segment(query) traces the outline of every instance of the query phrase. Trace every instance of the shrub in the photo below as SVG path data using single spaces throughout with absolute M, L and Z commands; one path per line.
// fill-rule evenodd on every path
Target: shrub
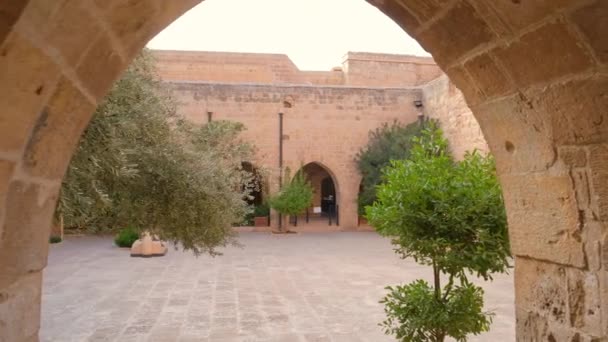
M 270 209 L 267 203 L 263 203 L 253 207 L 253 210 L 250 211 L 245 215 L 243 220 L 236 225 L 245 226 L 253 226 L 255 223 L 254 219 L 256 218 L 254 217 L 265 217 L 269 216 L 270 212 Z
M 253 226 L 254 224 L 254 217 L 255 217 L 253 212 L 250 212 L 246 214 L 241 222 L 235 224 L 235 226 Z
M 507 271 L 510 253 L 505 212 L 501 191 L 495 172 L 493 159 L 475 152 L 467 154 L 462 162 L 454 162 L 447 151 L 447 142 L 438 128 L 432 126 L 423 131 L 421 137 L 415 139 L 409 160 L 394 161 L 383 172 L 385 182 L 378 187 L 378 201 L 372 206 L 367 208 L 368 219 L 380 234 L 391 237 L 397 253 L 403 258 L 411 257 L 418 263 L 433 267 L 433 287 L 420 280 L 402 287 L 388 288 L 390 292 L 383 300 L 388 318 L 383 324 L 386 333 L 395 335 L 402 341 L 425 341 L 442 342 L 447 335 L 464 342 L 467 334 L 478 334 L 489 329 L 490 319 L 489 314 L 483 312 L 483 290 L 469 283 L 466 273 L 472 273 L 487 280 L 492 278 L 492 273 Z M 442 274 L 446 275 L 448 280 L 445 286 L 441 286 Z
M 305 177 L 302 171 L 299 171 L 290 183 L 286 184 L 276 196 L 270 198 L 269 203 L 271 207 L 281 214 L 286 215 L 297 215 L 303 212 L 311 204 L 313 197 L 313 189 L 309 182 Z M 286 172 L 286 179 L 289 179 L 289 169 Z
M 406 125 L 396 122 L 390 124 L 386 124 L 369 133 L 369 142 L 356 154 L 355 161 L 362 176 L 361 186 L 363 190 L 359 193 L 358 202 L 358 211 L 360 215 L 365 215 L 365 206 L 372 205 L 376 198 L 376 188 L 381 182 L 381 170 L 390 165 L 391 160 L 399 160 L 408 158 L 413 144 L 413 138 L 420 135 L 423 128 L 428 126 L 430 122 L 426 120 L 423 124 L 416 122 Z
M 51 236 L 49 240 L 50 243 L 52 244 L 56 244 L 62 242 L 62 238 L 59 236 Z
M 268 204 L 267 203 L 263 203 L 258 205 L 254 208 L 254 217 L 265 217 L 269 216 L 270 212 L 270 208 Z
M 446 336 L 451 336 L 457 341 L 466 341 L 466 334 L 478 334 L 488 330 L 491 323 L 491 315 L 483 312 L 483 290 L 469 283 L 454 287 L 438 301 L 435 295 L 435 289 L 423 280 L 418 280 L 410 284 L 402 286 L 388 287 L 389 293 L 381 302 L 385 304 L 385 312 L 388 318 L 382 324 L 385 328 L 385 334 L 394 335 L 399 341 L 416 342 L 443 341 Z
M 139 234 L 138 230 L 137 230 L 132 227 L 127 227 L 119 232 L 115 238 L 115 244 L 119 247 L 124 248 L 128 248 L 132 247 L 133 243 L 137 240 L 139 239 Z

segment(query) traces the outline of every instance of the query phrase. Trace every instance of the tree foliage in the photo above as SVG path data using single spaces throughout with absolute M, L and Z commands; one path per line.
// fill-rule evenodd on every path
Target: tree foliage
M 396 122 L 390 124 L 386 123 L 374 131 L 370 131 L 368 144 L 359 151 L 356 157 L 356 162 L 359 170 L 362 176 L 362 191 L 359 195 L 359 211 L 363 215 L 365 206 L 372 205 L 376 198 L 376 187 L 380 184 L 382 176 L 381 170 L 390 165 L 390 160 L 400 160 L 408 158 L 413 144 L 412 138 L 419 135 L 421 131 L 427 124 L 426 122 L 422 124 L 417 122 L 406 125 Z
M 310 206 L 313 198 L 313 189 L 309 181 L 305 177 L 302 171 L 300 170 L 289 183 L 283 186 L 279 193 L 269 199 L 270 206 L 278 212 L 285 215 L 297 215 L 303 212 L 306 208 Z M 290 178 L 288 170 L 286 173 L 286 179 Z
M 244 126 L 237 123 L 217 121 L 201 127 L 193 126 L 175 114 L 175 102 L 155 73 L 155 64 L 150 54 L 144 51 L 128 69 L 97 109 L 89 126 L 83 136 L 65 177 L 57 213 L 63 215 L 66 226 L 84 228 L 94 231 L 113 230 L 130 226 L 156 234 L 163 239 L 174 242 L 197 254 L 204 252 L 215 253 L 215 248 L 234 241 L 231 226 L 240 220 L 249 209 L 245 200 L 250 192 L 251 174 L 242 169 L 241 163 L 253 153 L 253 147 L 241 141 L 238 137 Z
M 481 288 L 468 283 L 452 287 L 450 292 L 445 294 L 441 300 L 435 300 L 435 289 L 423 280 L 417 280 L 412 283 L 404 286 L 387 287 L 389 294 L 380 302 L 385 304 L 385 312 L 388 318 L 382 324 L 386 327 L 385 332 L 393 335 L 400 341 L 422 342 L 435 341 L 443 341 L 446 336 L 451 336 L 457 341 L 465 341 L 468 333 L 479 333 L 488 330 L 491 322 L 491 317 L 483 313 L 483 292 Z
M 387 333 L 396 335 L 402 341 L 443 341 L 447 335 L 464 342 L 467 334 L 477 334 L 489 329 L 490 317 L 482 312 L 484 291 L 468 282 L 467 274 L 472 273 L 487 280 L 492 278 L 492 272 L 507 272 L 510 253 L 505 212 L 501 190 L 495 172 L 493 158 L 475 152 L 467 154 L 463 161 L 455 162 L 449 155 L 446 141 L 437 127 L 432 125 L 423 131 L 421 136 L 413 139 L 414 143 L 409 159 L 394 161 L 383 171 L 384 183 L 378 187 L 378 201 L 372 206 L 367 208 L 368 219 L 380 234 L 392 237 L 396 252 L 403 258 L 411 257 L 419 263 L 433 267 L 434 283 L 432 287 L 423 280 L 401 287 L 389 288 L 390 293 L 383 301 L 386 305 L 385 310 L 389 318 L 384 324 Z M 446 286 L 441 288 L 441 274 L 448 279 Z

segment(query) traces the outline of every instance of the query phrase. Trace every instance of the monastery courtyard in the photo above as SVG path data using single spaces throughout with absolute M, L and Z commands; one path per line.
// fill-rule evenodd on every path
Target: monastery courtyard
M 69 237 L 61 244 L 51 246 L 48 267 L 44 270 L 42 309 L 41 341 L 120 341 L 209 341 L 360 342 L 395 341 L 391 337 L 385 336 L 378 325 L 384 318 L 383 307 L 378 302 L 385 292 L 384 287 L 431 276 L 431 269 L 398 258 L 393 252 L 389 241 L 371 232 L 326 232 L 279 235 L 264 233 L 240 233 L 239 240 L 243 247 L 231 247 L 223 250 L 224 255 L 213 258 L 206 255 L 199 257 L 171 249 L 164 258 L 130 258 L 128 250 L 117 250 L 110 238 L 88 237 Z M 499 275 L 493 283 L 484 284 L 486 309 L 496 313 L 490 333 L 471 338 L 470 341 L 515 341 L 514 296 L 512 275 Z

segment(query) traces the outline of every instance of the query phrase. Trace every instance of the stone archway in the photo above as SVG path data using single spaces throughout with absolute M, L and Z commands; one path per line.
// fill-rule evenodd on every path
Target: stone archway
M 323 217 L 324 219 L 331 217 L 332 221 L 336 224 L 336 219 L 339 215 L 340 206 L 342 203 L 342 195 L 338 177 L 328 166 L 320 162 L 315 161 L 303 165 L 298 172 L 303 172 L 304 176 L 310 183 L 314 191 L 312 206 L 320 209 L 316 216 L 312 207 L 310 213 L 314 217 Z
M 511 239 L 515 260 L 518 339 L 588 340 L 608 336 L 608 238 L 604 221 L 608 220 L 608 171 L 607 158 L 608 57 L 608 3 L 604 0 L 532 0 L 528 1 L 462 0 L 368 0 L 397 22 L 426 48 L 462 91 L 479 122 L 497 162 L 508 211 Z M 199 1 L 195 0 L 102 0 L 26 1 L 8 0 L 0 4 L 0 89 L 0 126 L 0 341 L 33 341 L 38 339 L 41 272 L 46 263 L 49 226 L 62 176 L 75 146 L 95 106 L 138 50 L 155 34 Z

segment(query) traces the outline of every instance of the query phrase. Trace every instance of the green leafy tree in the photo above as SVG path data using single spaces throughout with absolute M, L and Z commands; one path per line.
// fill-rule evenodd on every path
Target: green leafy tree
M 384 183 L 378 187 L 378 201 L 366 209 L 370 222 L 380 234 L 391 237 L 397 253 L 403 258 L 412 258 L 418 263 L 433 267 L 433 285 L 421 279 L 405 286 L 388 287 L 389 293 L 382 301 L 388 318 L 382 324 L 387 334 L 393 334 L 401 341 L 421 342 L 426 341 L 444 341 L 445 337 L 450 336 L 458 341 L 466 341 L 466 335 L 488 331 L 492 315 L 483 312 L 483 290 L 469 282 L 467 274 L 472 273 L 486 280 L 491 279 L 494 272 L 507 272 L 510 253 L 505 212 L 501 190 L 496 177 L 493 159 L 474 152 L 466 155 L 463 161 L 454 162 L 448 152 L 447 143 L 439 129 L 433 125 L 423 131 L 421 137 L 415 139 L 410 158 L 406 160 L 394 161 L 384 171 Z
M 269 199 L 269 203 L 271 207 L 281 214 L 294 216 L 303 212 L 306 208 L 310 206 L 313 198 L 313 189 L 309 181 L 305 177 L 302 171 L 300 170 L 289 183 L 283 186 L 279 193 Z M 286 179 L 290 179 L 289 170 L 286 170 Z
M 97 109 L 89 126 L 83 136 L 64 179 L 57 215 L 63 216 L 66 227 L 76 227 L 96 231 L 116 230 L 129 226 L 148 231 L 197 254 L 205 252 L 216 254 L 216 247 L 235 242 L 231 227 L 234 222 L 239 222 L 249 210 L 246 200 L 251 190 L 249 186 L 252 175 L 241 168 L 242 162 L 251 156 L 254 148 L 237 138 L 244 128 L 242 124 L 219 121 L 200 127 L 188 123 L 175 114 L 175 101 L 155 73 L 155 64 L 151 55 L 145 50 L 128 69 Z
M 396 122 L 390 124 L 386 123 L 369 134 L 369 143 L 359 151 L 355 159 L 359 170 L 362 176 L 362 190 L 359 196 L 359 213 L 364 214 L 365 206 L 372 205 L 376 198 L 376 187 L 380 184 L 382 177 L 381 170 L 390 165 L 390 160 L 399 160 L 408 158 L 413 144 L 412 138 L 418 136 L 422 129 L 428 124 L 426 121 L 422 124 L 417 122 L 406 125 Z

